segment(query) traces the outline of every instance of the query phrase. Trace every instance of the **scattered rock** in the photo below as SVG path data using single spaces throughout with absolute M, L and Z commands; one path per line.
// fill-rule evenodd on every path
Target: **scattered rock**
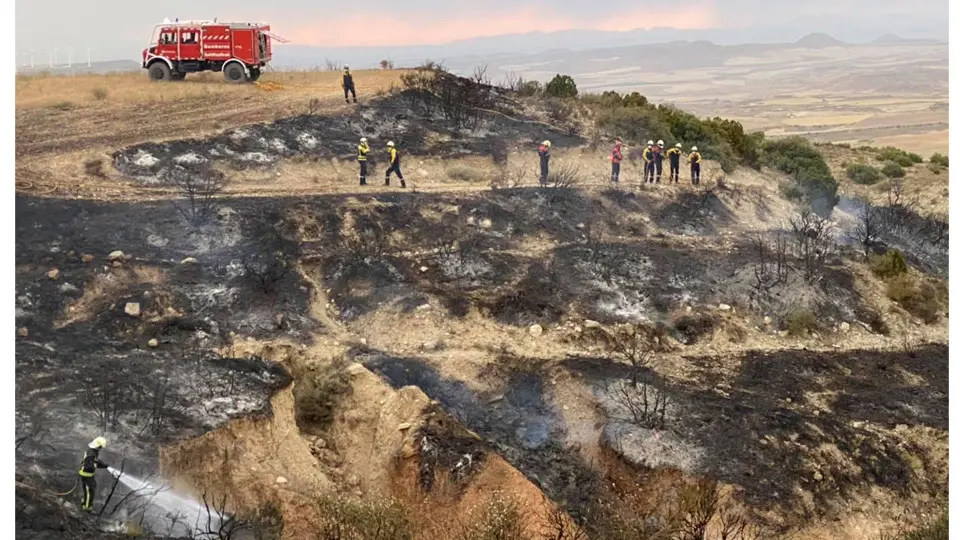
M 899 432 L 902 431 L 906 431 L 908 428 L 909 427 L 905 424 L 897 424 L 895 427 L 895 431 Z
M 412 423 L 406 422 L 398 425 L 397 429 L 399 430 L 397 431 L 404 431 L 410 429 Z
M 368 345 L 368 342 L 366 338 L 360 338 L 359 340 L 359 344 L 364 347 Z
M 138 317 L 141 311 L 140 308 L 140 304 L 135 302 L 128 302 L 125 306 L 124 310 L 127 315 L 134 317 Z
M 591 320 L 585 320 L 584 323 L 584 327 L 587 328 L 599 328 L 602 326 L 599 322 Z
M 815 471 L 817 472 L 814 472 L 813 479 L 818 482 L 822 481 L 823 480 L 823 476 L 819 471 Z
M 29 333 L 28 329 L 25 327 L 19 327 L 17 331 L 17 335 L 20 337 L 28 337 Z
M 187 257 L 182 260 L 181 263 L 183 265 L 193 264 L 197 264 L 198 262 L 197 258 L 191 257 Z
M 126 256 L 123 252 L 119 250 L 115 250 L 108 255 L 107 260 L 112 262 L 125 260 Z
M 424 351 L 435 351 L 441 349 L 441 343 L 437 341 L 429 341 L 423 343 L 421 347 Z
M 488 404 L 491 404 L 496 403 L 504 399 L 503 395 L 498 394 L 498 395 L 493 396 L 489 399 L 487 401 Z
M 785 330 L 782 330 L 777 332 L 780 337 L 787 337 L 789 334 L 789 332 Z
M 315 437 L 312 442 L 311 447 L 313 450 L 318 451 L 326 448 L 326 442 L 323 438 L 319 437 Z
M 60 271 L 58 269 L 54 268 L 47 273 L 47 277 L 52 280 L 56 280 L 59 279 L 60 275 Z
M 685 310 L 687 314 L 688 313 L 692 313 L 693 309 L 691 306 L 686 306 Z
M 850 324 L 846 322 L 842 322 L 839 326 L 840 331 L 845 333 L 849 332 L 850 328 Z
M 484 218 L 480 221 L 480 225 L 483 229 L 488 230 L 493 227 L 492 226 L 492 222 L 493 221 L 488 218 Z
M 581 222 L 576 225 L 576 228 L 581 230 L 585 228 L 585 224 Z
M 157 339 L 153 338 L 149 340 L 147 344 L 149 348 L 154 348 L 158 347 L 159 343 Z
M 366 368 L 362 364 L 358 363 L 354 363 L 349 366 L 346 370 L 348 374 L 352 375 L 356 375 L 365 372 Z
M 718 309 L 722 311 L 729 311 L 733 308 L 730 305 L 721 303 L 720 305 L 719 303 Z
M 423 273 L 427 272 L 430 269 L 426 266 L 421 266 L 419 269 L 420 272 Z
M 772 319 L 770 316 L 765 316 L 763 320 L 765 326 L 769 326 L 772 325 L 773 320 Z
M 360 482 L 360 478 L 356 475 L 350 475 L 347 479 L 347 484 L 352 487 L 356 487 L 359 486 Z
M 281 329 L 284 327 L 285 317 L 283 313 L 276 313 L 275 316 L 274 321 L 275 319 L 275 325 L 277 329 Z
M 116 260 L 111 263 L 113 267 L 119 267 L 123 265 L 123 262 L 119 260 Z
M 279 484 L 284 484 L 288 482 L 288 481 L 286 478 L 282 476 L 278 476 L 276 479 L 276 483 Z
M 94 255 L 90 254 L 83 254 L 81 257 L 82 262 L 86 263 L 90 263 L 91 262 L 95 259 Z
M 467 223 L 469 226 L 473 226 L 476 224 L 476 220 L 474 216 L 469 216 L 467 219 Z
M 532 336 L 536 337 L 540 336 L 543 332 L 543 327 L 538 324 L 534 324 L 529 327 L 529 332 Z

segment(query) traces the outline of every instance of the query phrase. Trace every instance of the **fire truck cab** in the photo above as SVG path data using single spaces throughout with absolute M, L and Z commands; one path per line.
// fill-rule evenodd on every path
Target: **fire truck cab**
M 223 72 L 225 80 L 234 83 L 253 82 L 259 78 L 262 70 L 272 59 L 271 39 L 283 42 L 282 38 L 271 34 L 269 25 L 260 23 L 218 22 L 214 21 L 166 21 L 155 26 L 150 44 L 142 53 L 142 67 L 146 69 L 150 79 L 156 81 L 182 81 L 188 73 L 207 71 Z

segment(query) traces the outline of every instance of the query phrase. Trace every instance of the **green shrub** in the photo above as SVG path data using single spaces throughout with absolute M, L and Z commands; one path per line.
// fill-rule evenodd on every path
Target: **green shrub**
M 817 330 L 819 326 L 816 315 L 811 311 L 807 309 L 796 309 L 787 314 L 785 321 L 786 329 L 790 335 L 799 336 L 805 336 L 810 332 Z
M 572 98 L 577 97 L 578 93 L 577 87 L 573 78 L 568 75 L 563 75 L 557 74 L 552 80 L 547 83 L 544 89 L 545 95 L 558 98 Z
M 943 155 L 939 153 L 936 153 L 931 156 L 929 160 L 931 164 L 935 164 L 945 168 L 949 168 L 949 163 L 948 156 Z
M 647 107 L 649 103 L 646 97 L 641 94 L 637 92 L 631 92 L 630 94 L 623 96 L 622 101 L 623 106 L 632 108 L 641 107 Z
M 399 501 L 379 498 L 357 499 L 338 494 L 321 496 L 316 502 L 320 518 L 317 529 L 317 538 L 353 538 L 367 540 L 411 540 L 415 537 L 413 524 L 405 507 Z
M 864 164 L 855 163 L 846 166 L 846 175 L 855 183 L 863 185 L 872 185 L 877 183 L 881 177 L 880 173 L 875 167 Z
M 882 279 L 888 279 L 908 272 L 908 266 L 904 256 L 900 251 L 894 250 L 890 250 L 882 255 L 873 256 L 870 260 L 870 266 L 873 273 Z
M 890 299 L 898 303 L 903 309 L 927 323 L 936 322 L 940 308 L 939 295 L 937 289 L 930 283 L 925 280 L 919 280 L 908 274 L 901 274 L 887 280 L 887 294 Z
M 797 135 L 763 143 L 761 157 L 761 161 L 764 165 L 778 170 L 791 176 L 795 185 L 785 187 L 784 194 L 794 199 L 801 199 L 808 203 L 816 214 L 823 216 L 828 215 L 839 200 L 837 193 L 840 184 L 832 175 L 828 166 L 821 153 L 807 140 Z
M 915 163 L 922 162 L 922 158 L 915 154 L 909 154 L 906 152 L 897 148 L 888 146 L 880 149 L 877 154 L 876 159 L 883 162 L 892 162 L 904 167 L 910 167 Z M 914 160 L 919 159 L 919 161 Z
M 899 164 L 895 162 L 887 162 L 881 170 L 881 173 L 889 178 L 903 178 L 905 175 L 905 171 L 903 167 Z
M 620 109 L 603 109 L 597 112 L 595 119 L 595 126 L 608 137 L 620 137 L 627 141 L 633 141 L 641 145 L 648 139 L 658 140 L 656 139 L 673 140 L 673 136 L 667 128 L 655 111 L 647 108 L 622 108 Z

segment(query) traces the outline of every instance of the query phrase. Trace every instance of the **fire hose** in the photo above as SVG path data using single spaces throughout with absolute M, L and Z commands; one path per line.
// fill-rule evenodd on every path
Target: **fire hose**
M 75 479 L 75 482 L 73 486 L 69 491 L 61 493 L 56 493 L 57 496 L 66 496 L 72 493 L 76 488 L 79 482 L 79 479 Z

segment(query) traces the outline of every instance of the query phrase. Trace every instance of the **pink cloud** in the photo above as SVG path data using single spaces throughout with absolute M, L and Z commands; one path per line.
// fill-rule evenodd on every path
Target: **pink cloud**
M 667 16 L 659 14 L 652 20 L 650 10 L 639 10 L 609 14 L 598 10 L 598 16 L 588 20 L 538 8 L 519 8 L 498 12 L 485 12 L 482 16 L 466 13 L 440 18 L 386 15 L 371 13 L 341 16 L 304 24 L 285 25 L 281 34 L 297 44 L 323 46 L 380 46 L 437 45 L 463 39 L 538 31 L 545 32 L 575 29 L 621 31 L 666 26 L 682 29 L 700 29 L 715 26 L 718 19 L 711 0 L 701 5 L 671 8 Z

